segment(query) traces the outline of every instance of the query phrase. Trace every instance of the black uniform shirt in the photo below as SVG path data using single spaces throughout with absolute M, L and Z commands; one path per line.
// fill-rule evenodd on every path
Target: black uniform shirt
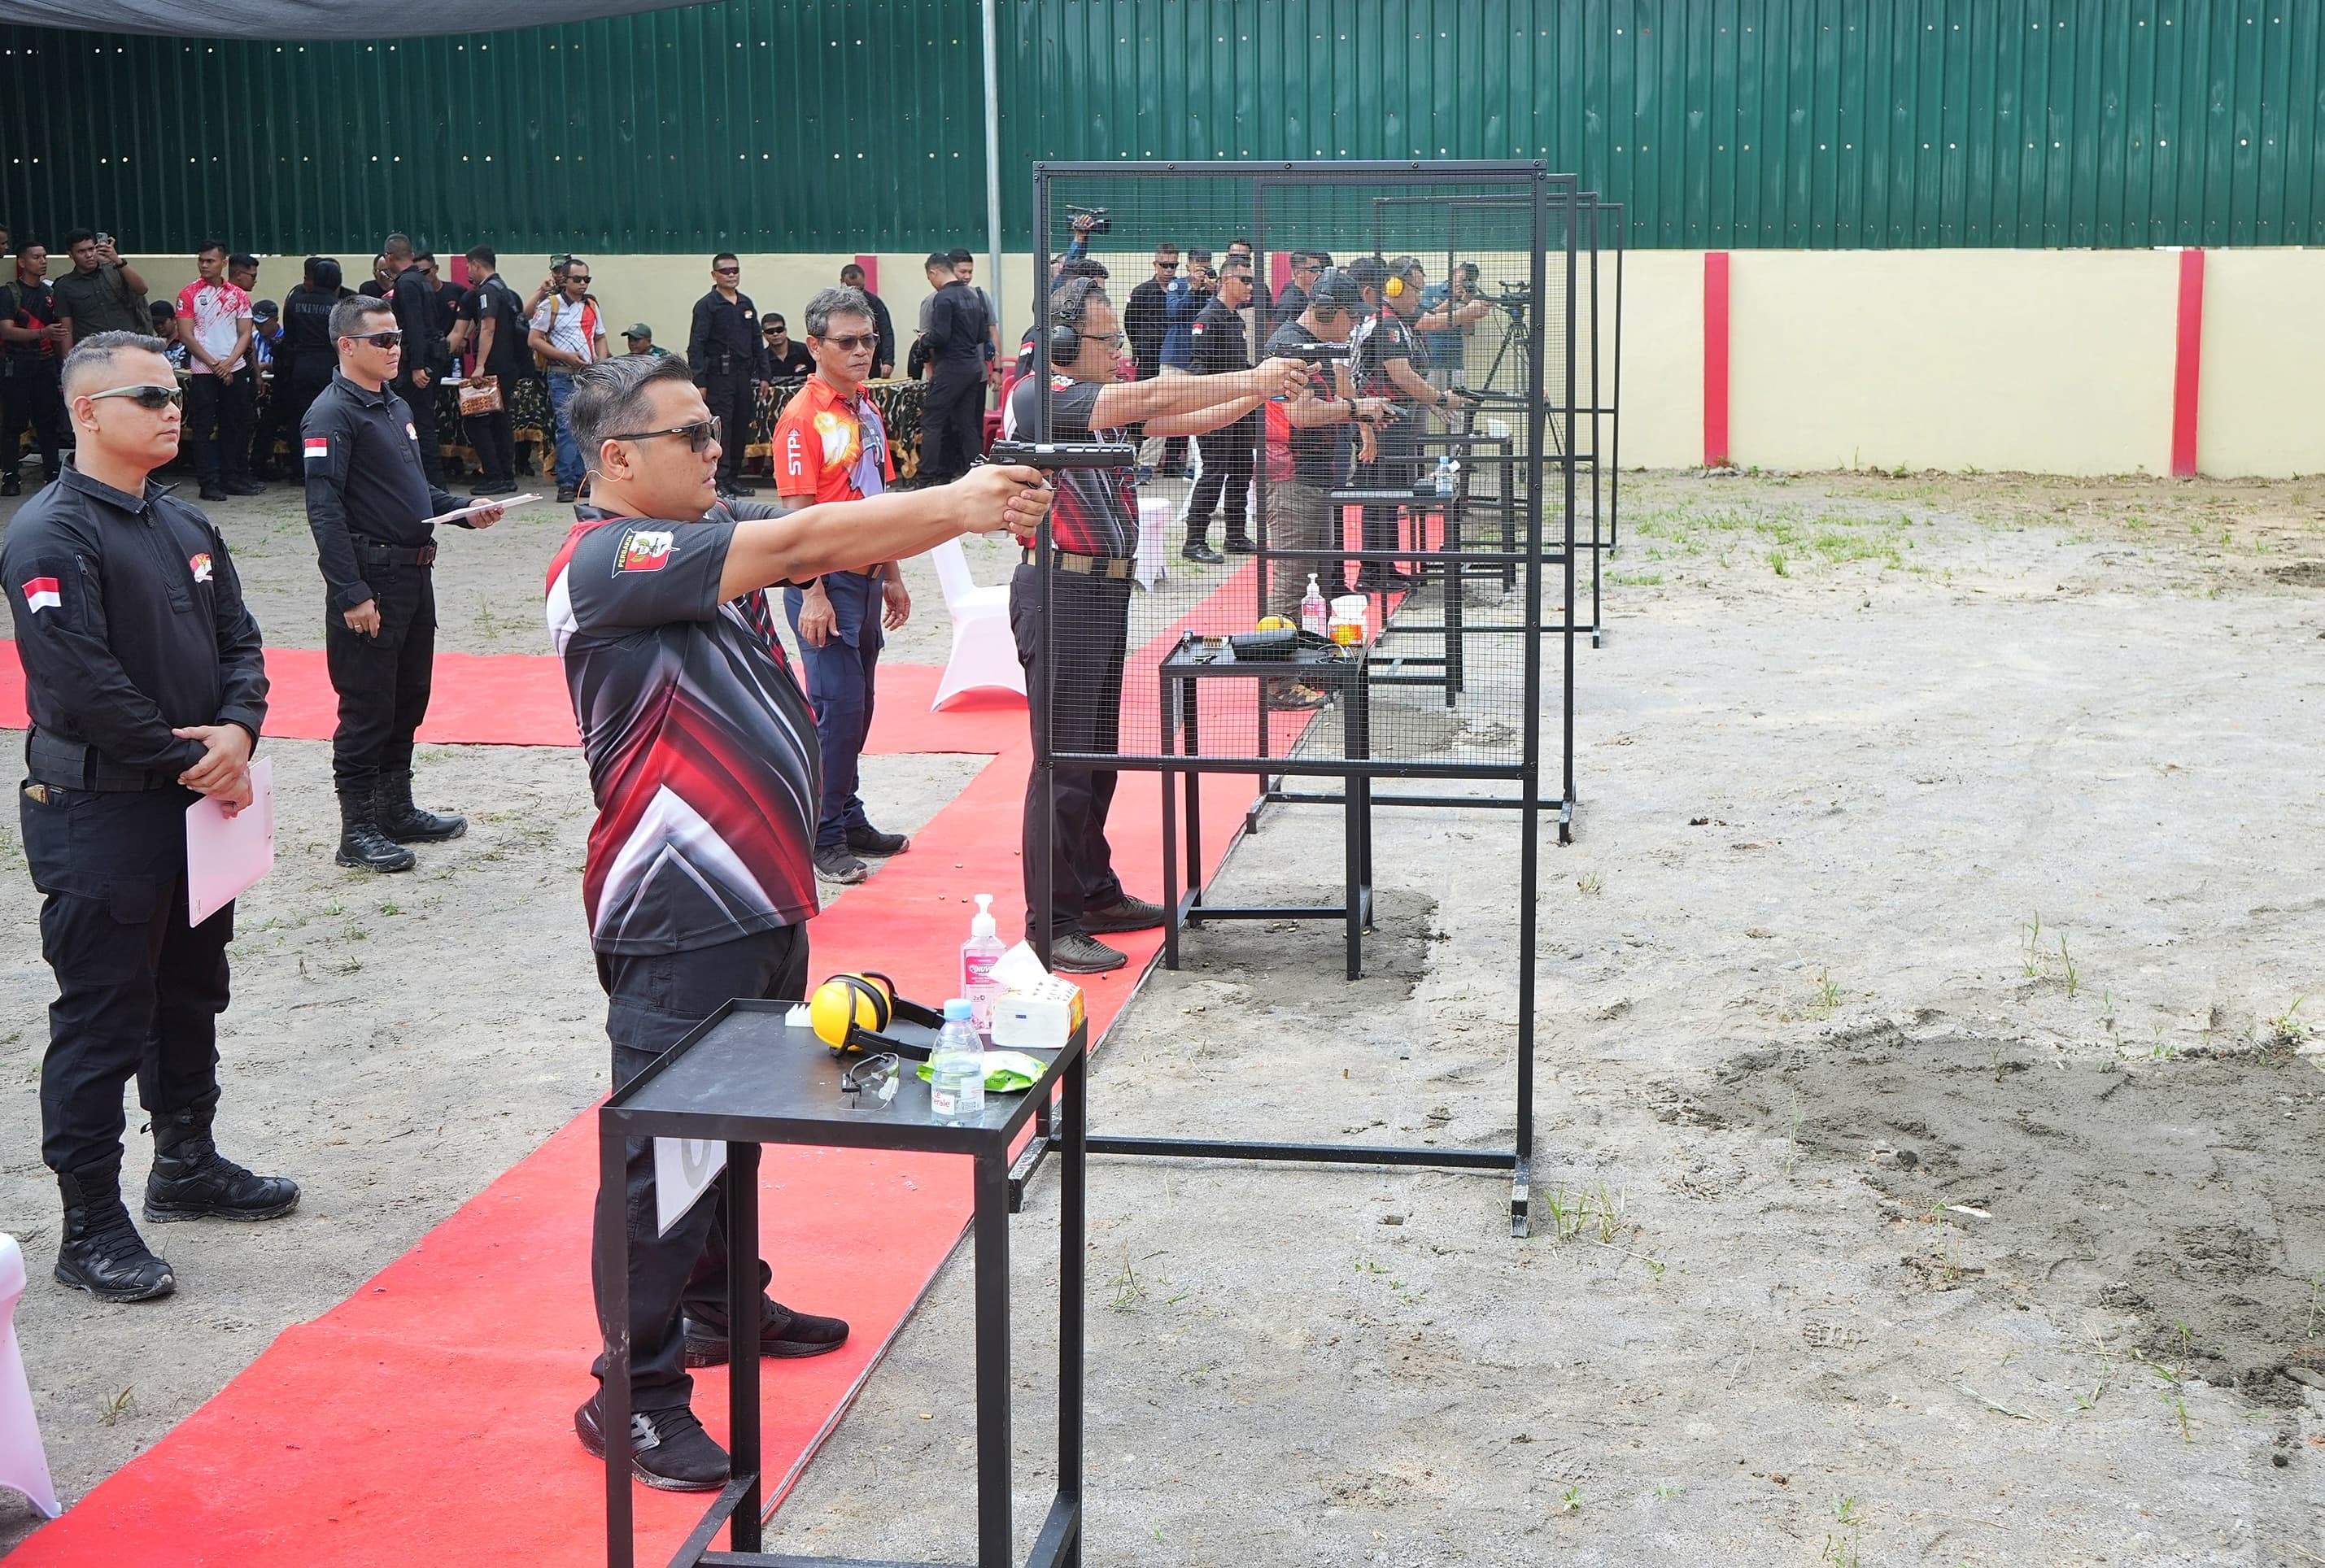
M 266 709 L 267 685 L 258 626 L 247 610 L 223 540 L 201 512 L 151 482 L 140 498 L 88 478 L 69 460 L 62 475 L 15 512 L 0 554 L 32 723 L 43 734 L 88 745 L 118 766 L 175 775 L 202 761 L 205 746 L 171 734 L 172 728 L 235 723 L 259 737 Z
M 975 290 L 955 280 L 938 291 L 931 302 L 927 327 L 922 337 L 931 362 L 941 364 L 980 363 L 988 342 L 989 321 L 982 300 Z
M 731 305 L 715 287 L 694 304 L 686 359 L 698 385 L 713 374 L 747 377 L 758 381 L 773 379 L 756 309 L 748 296 L 739 294 Z
M 1244 321 L 1239 311 L 1228 309 L 1217 298 L 1205 305 L 1190 328 L 1190 365 L 1196 374 L 1215 374 L 1238 372 L 1250 368 Z
M 0 317 L 17 327 L 38 329 L 54 325 L 60 319 L 60 307 L 51 285 L 44 280 L 29 285 L 14 276 L 0 287 Z M 16 374 L 27 374 L 42 368 L 53 377 L 60 363 L 54 341 L 41 339 L 28 342 L 7 342 L 5 355 Z
M 313 287 L 302 281 L 288 291 L 282 304 L 282 337 L 274 352 L 277 374 L 314 382 L 327 376 L 336 361 L 336 345 L 329 333 L 329 317 L 345 291 Z
M 357 540 L 405 549 L 422 547 L 432 540 L 431 517 L 463 504 L 457 497 L 431 486 L 421 467 L 417 435 L 403 401 L 390 391 L 371 392 L 337 373 L 305 416 L 301 429 L 306 507 L 334 614 L 351 609 L 375 597 L 364 576 Z
M 884 300 L 877 295 L 866 291 L 865 296 L 871 309 L 878 343 L 875 352 L 875 370 L 883 365 L 893 366 L 897 363 L 895 349 L 895 334 L 891 315 Z
M 502 379 L 505 401 L 514 380 L 531 375 L 534 369 L 529 345 L 529 331 L 521 300 L 496 272 L 481 281 L 466 292 L 459 307 L 459 318 L 472 323 L 471 353 L 481 341 L 483 323 L 488 319 L 496 323 L 489 359 L 478 366 L 479 374 Z
M 1307 292 L 1297 281 L 1287 283 L 1283 292 L 1275 298 L 1271 317 L 1270 335 L 1296 319 L 1309 309 L 1311 301 Z
M 433 377 L 439 371 L 443 337 L 437 328 L 439 309 L 435 292 L 417 267 L 410 267 L 397 276 L 387 296 L 403 337 L 400 379 L 408 382 L 415 372 L 427 369 Z

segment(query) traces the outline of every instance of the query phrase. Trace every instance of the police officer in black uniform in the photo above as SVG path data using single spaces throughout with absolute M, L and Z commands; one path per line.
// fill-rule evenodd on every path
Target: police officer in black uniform
M 466 504 L 426 479 L 421 457 L 421 437 L 406 401 L 393 392 L 404 342 L 387 303 L 358 295 L 335 306 L 331 322 L 339 371 L 310 407 L 301 429 L 306 507 L 329 592 L 326 620 L 327 662 L 341 706 L 334 742 L 334 779 L 344 829 L 336 862 L 383 872 L 409 871 L 417 858 L 401 844 L 452 840 L 466 832 L 466 819 L 416 808 L 412 798 L 413 736 L 425 715 L 431 683 L 435 629 L 433 517 Z M 502 515 L 497 506 L 458 521 L 462 527 L 486 528 Z
M 711 262 L 712 288 L 693 307 L 687 357 L 694 382 L 730 438 L 721 443 L 721 458 L 716 482 L 718 492 L 729 497 L 747 497 L 757 492 L 738 483 L 737 471 L 749 441 L 760 392 L 773 379 L 773 370 L 754 302 L 739 291 L 740 262 L 733 253 L 720 253 Z
M 64 420 L 59 378 L 61 352 L 69 333 L 46 276 L 47 253 L 42 244 L 27 240 L 17 243 L 15 275 L 0 291 L 0 496 L 20 494 L 19 464 L 22 434 L 29 424 L 42 457 L 45 478 L 52 480 L 58 475 Z
M 246 609 L 223 539 L 200 512 L 147 479 L 179 449 L 181 395 L 161 339 L 107 331 L 85 337 L 65 362 L 63 382 L 78 448 L 60 479 L 16 512 L 0 555 L 32 718 L 19 816 L 32 880 L 42 894 L 42 951 L 59 983 L 42 1073 L 42 1158 L 58 1176 L 65 1218 L 54 1277 L 107 1301 L 141 1301 L 171 1294 L 174 1273 L 144 1245 L 120 1197 L 124 1084 L 134 1075 L 157 1147 L 144 1200 L 148 1221 L 275 1219 L 296 1207 L 300 1190 L 288 1178 L 258 1176 L 218 1155 L 211 1135 L 219 1094 L 216 1019 L 227 1005 L 231 905 L 190 926 L 186 879 L 186 810 L 200 795 L 236 811 L 252 800 L 248 760 L 263 726 L 267 687 L 258 626 Z
M 1190 492 L 1184 515 L 1186 532 L 1181 556 L 1206 564 L 1219 564 L 1225 558 L 1209 546 L 1209 523 L 1213 508 L 1224 503 L 1226 549 L 1234 553 L 1252 553 L 1255 547 L 1247 531 L 1248 495 L 1262 415 L 1255 412 L 1197 437 L 1200 470 Z M 1217 296 L 1203 307 L 1192 327 L 1191 369 L 1198 375 L 1232 374 L 1250 369 L 1251 362 L 1242 311 L 1251 303 L 1254 280 L 1250 256 L 1230 254 L 1221 268 Z
M 402 356 L 394 391 L 405 405 L 415 433 L 424 477 L 431 486 L 441 486 L 444 477 L 436 415 L 436 386 L 450 368 L 446 329 L 439 326 L 445 317 L 436 291 L 418 264 L 418 254 L 409 237 L 400 233 L 388 235 L 381 252 L 392 278 L 387 296 L 403 335 Z

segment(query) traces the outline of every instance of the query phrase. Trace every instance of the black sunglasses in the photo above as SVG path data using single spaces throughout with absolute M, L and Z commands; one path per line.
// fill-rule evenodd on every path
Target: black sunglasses
M 877 334 L 825 335 L 816 339 L 844 353 L 853 353 L 875 347 L 878 342 Z
M 733 275 L 739 274 L 739 266 L 721 266 L 713 269 L 714 275 Z
M 863 1094 L 871 1093 L 884 1105 L 894 1098 L 902 1075 L 901 1059 L 895 1053 L 881 1053 L 859 1060 L 844 1070 L 840 1081 L 840 1091 L 858 1102 Z
M 404 334 L 400 330 L 387 330 L 370 334 L 351 336 L 344 341 L 366 343 L 376 348 L 384 349 L 395 347 L 402 344 Z
M 635 441 L 670 436 L 683 436 L 687 438 L 690 452 L 700 454 L 719 438 L 721 425 L 719 419 L 714 418 L 683 426 L 647 431 L 613 435 L 608 439 Z
M 125 397 L 133 401 L 142 409 L 153 412 L 172 405 L 182 406 L 184 393 L 176 386 L 136 385 L 113 389 L 89 395 L 91 401 Z

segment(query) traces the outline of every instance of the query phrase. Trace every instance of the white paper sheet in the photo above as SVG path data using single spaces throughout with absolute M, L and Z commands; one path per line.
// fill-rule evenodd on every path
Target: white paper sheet
M 264 878 L 274 864 L 273 774 L 271 757 L 251 763 L 252 804 L 230 819 L 219 804 L 205 797 L 187 808 L 187 844 L 189 924 L 199 925 Z
M 437 515 L 429 520 L 431 523 L 440 524 L 446 523 L 495 508 L 509 509 L 539 501 L 542 497 L 533 492 L 505 497 L 496 497 L 477 502 L 471 505 Z

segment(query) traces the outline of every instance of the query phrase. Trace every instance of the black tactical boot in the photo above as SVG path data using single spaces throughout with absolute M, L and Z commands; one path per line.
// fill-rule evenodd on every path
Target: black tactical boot
M 382 771 L 377 779 L 375 819 L 381 833 L 398 844 L 445 842 L 464 835 L 468 824 L 464 816 L 438 816 L 415 806 L 412 798 L 412 772 L 408 770 Z
M 334 861 L 340 866 L 391 872 L 405 872 L 416 865 L 416 856 L 383 835 L 375 818 L 375 791 L 372 780 L 340 784 L 338 793 L 343 835 Z
M 134 1227 L 119 1194 L 119 1155 L 111 1159 L 58 1175 L 64 1210 L 63 1233 L 53 1273 L 57 1282 L 109 1302 L 127 1303 L 166 1296 L 174 1290 L 174 1277 L 168 1264 L 150 1251 Z
M 257 1176 L 217 1153 L 212 1135 L 216 1093 L 191 1106 L 152 1119 L 156 1152 L 144 1198 L 144 1213 L 150 1222 L 162 1222 L 214 1217 L 249 1222 L 270 1220 L 290 1213 L 298 1204 L 301 1190 L 286 1177 Z

